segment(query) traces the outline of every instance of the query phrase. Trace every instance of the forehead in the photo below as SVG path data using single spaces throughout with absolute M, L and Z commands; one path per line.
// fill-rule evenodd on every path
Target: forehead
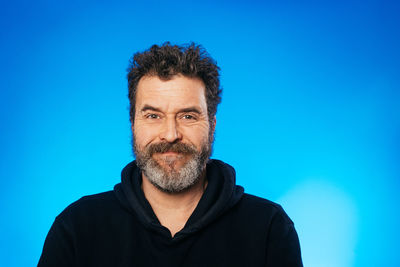
M 167 80 L 161 79 L 157 76 L 145 76 L 141 78 L 137 86 L 136 99 L 136 108 L 140 108 L 145 105 L 154 105 L 161 108 L 171 109 L 172 108 L 183 108 L 186 106 L 191 106 L 195 105 L 202 109 L 206 109 L 205 85 L 201 79 L 187 77 L 180 75 L 176 75 Z

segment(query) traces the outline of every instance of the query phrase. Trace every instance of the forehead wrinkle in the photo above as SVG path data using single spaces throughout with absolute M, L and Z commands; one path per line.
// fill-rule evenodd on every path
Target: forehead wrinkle
M 170 92 L 167 94 L 162 94 L 160 95 L 159 91 L 154 91 L 151 89 L 146 92 L 146 93 L 141 95 L 141 107 L 137 107 L 142 111 L 146 109 L 163 112 L 164 112 L 172 108 L 174 109 L 169 111 L 177 112 L 195 112 L 201 114 L 207 112 L 206 107 L 203 107 L 196 97 L 182 97 L 181 93 L 175 92 Z M 165 91 L 163 87 L 164 92 Z
M 162 112 L 183 112 L 193 107 L 203 114 L 207 113 L 207 108 L 204 83 L 201 80 L 189 78 L 182 76 L 174 76 L 177 77 L 166 81 L 161 80 L 157 77 L 152 76 L 148 77 L 144 77 L 139 81 L 137 94 L 136 103 L 141 105 L 137 106 L 137 110 L 142 110 L 147 105 L 157 109 Z M 177 78 L 182 78 L 196 81 L 196 83 L 185 84 L 185 81 L 179 80 L 174 80 Z M 197 83 L 199 81 L 202 83 Z

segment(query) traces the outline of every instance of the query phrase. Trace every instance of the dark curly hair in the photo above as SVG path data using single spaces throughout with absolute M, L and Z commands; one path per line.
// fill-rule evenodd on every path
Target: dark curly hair
M 171 79 L 174 75 L 181 74 L 187 77 L 200 78 L 205 85 L 206 89 L 205 93 L 207 105 L 208 116 L 211 123 L 216 112 L 218 104 L 221 102 L 221 95 L 222 91 L 219 80 L 219 68 L 216 63 L 205 50 L 202 46 L 193 43 L 181 46 L 175 45 L 171 45 L 168 41 L 160 46 L 154 45 L 148 50 L 134 54 L 130 62 L 128 69 L 128 83 L 130 107 L 130 119 L 133 124 L 135 113 L 135 105 L 137 86 L 141 78 L 145 76 L 157 76 L 161 79 L 167 80 Z

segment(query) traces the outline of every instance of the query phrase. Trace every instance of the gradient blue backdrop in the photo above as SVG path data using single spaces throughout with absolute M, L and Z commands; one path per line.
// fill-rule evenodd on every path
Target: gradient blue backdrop
M 309 267 L 400 266 L 399 256 L 400 150 L 400 68 L 399 5 L 394 1 L 201 1 L 92 1 L 2 1 L 0 8 L 1 65 L 0 126 L 1 145 L 0 180 L 1 235 L 0 260 L 2 266 L 35 266 L 39 257 L 45 237 L 55 217 L 69 204 L 84 195 L 110 190 L 119 180 L 120 170 L 133 158 L 130 147 L 131 137 L 128 113 L 126 70 L 129 59 L 134 52 L 168 40 L 174 43 L 198 42 L 205 46 L 222 68 L 223 101 L 217 114 L 217 129 L 214 157 L 225 160 L 236 168 L 238 181 L 248 192 L 279 202 L 293 219 L 301 241 L 304 264 Z

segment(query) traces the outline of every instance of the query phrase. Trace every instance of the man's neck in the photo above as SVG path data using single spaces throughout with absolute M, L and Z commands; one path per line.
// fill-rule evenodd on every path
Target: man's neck
M 162 225 L 168 228 L 173 236 L 182 229 L 193 212 L 201 198 L 207 185 L 207 181 L 205 177 L 205 173 L 204 171 L 198 182 L 188 189 L 179 193 L 166 193 L 157 188 L 152 184 L 150 182 L 144 174 L 141 175 L 143 176 L 142 183 L 142 188 L 145 196 L 152 208 L 155 214 Z

